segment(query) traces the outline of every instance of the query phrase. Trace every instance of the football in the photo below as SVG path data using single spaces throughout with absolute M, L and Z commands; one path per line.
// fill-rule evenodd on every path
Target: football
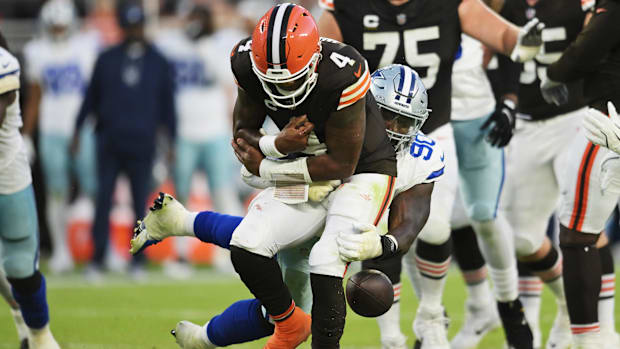
M 346 298 L 349 305 L 354 312 L 365 317 L 377 317 L 387 312 L 393 304 L 394 296 L 393 286 L 387 275 L 377 270 L 370 269 L 363 270 L 351 276 L 348 280 L 346 286 Z

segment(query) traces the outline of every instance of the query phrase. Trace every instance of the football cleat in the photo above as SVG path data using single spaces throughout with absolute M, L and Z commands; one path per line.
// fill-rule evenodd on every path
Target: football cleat
M 135 255 L 151 245 L 156 244 L 165 238 L 172 236 L 190 236 L 194 234 L 185 233 L 185 221 L 190 213 L 185 208 L 180 202 L 170 195 L 160 192 L 158 197 L 154 201 L 153 205 L 149 209 L 150 211 L 143 220 L 138 220 L 134 229 L 134 235 L 130 242 L 130 253 Z
M 419 349 L 450 349 L 450 344 L 447 338 L 447 332 L 446 327 L 447 320 L 442 306 L 435 311 L 425 308 L 419 306 L 413 325 L 413 331 L 417 338 L 414 348 Z
M 186 349 L 209 349 L 214 347 L 208 345 L 206 341 L 206 331 L 204 327 L 200 326 L 188 321 L 181 321 L 177 323 L 175 330 L 171 330 L 171 334 L 175 337 L 176 342 L 181 348 Z
M 311 316 L 307 314 L 300 308 L 296 306 L 292 314 L 284 320 L 275 322 L 275 327 L 274 334 L 269 339 L 263 349 L 286 349 L 295 348 L 308 339 L 311 333 Z
M 501 324 L 497 310 L 492 302 L 485 305 L 470 304 L 469 302 L 466 306 L 465 319 L 463 326 L 452 340 L 451 343 L 451 349 L 472 349 L 476 348 L 481 340 L 491 331 L 501 326 Z
M 519 299 L 515 299 L 514 301 L 506 302 L 497 302 L 500 318 L 503 325 L 507 343 L 509 348 L 513 349 L 533 349 L 533 335 L 524 314 L 523 307 Z
M 382 349 L 405 349 L 407 348 L 406 343 L 406 338 L 405 336 L 401 334 L 400 336 L 381 338 Z
M 558 311 L 552 327 L 549 334 L 549 337 L 546 344 L 546 349 L 567 349 L 571 347 L 572 339 L 572 333 L 570 327 L 570 321 L 568 316 L 564 307 L 558 307 Z

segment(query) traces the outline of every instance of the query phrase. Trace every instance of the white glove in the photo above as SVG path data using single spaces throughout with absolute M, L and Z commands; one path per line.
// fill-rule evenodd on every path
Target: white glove
M 371 259 L 380 256 L 383 252 L 381 241 L 381 237 L 376 230 L 376 227 L 370 224 L 359 223 L 353 227 L 359 231 L 359 233 L 340 233 L 337 238 L 337 242 L 339 247 L 340 258 L 345 262 L 360 261 Z
M 264 189 L 275 186 L 271 181 L 262 178 L 258 176 L 251 174 L 242 164 L 240 172 L 242 179 L 245 183 L 251 187 L 258 189 Z
M 538 18 L 532 18 L 525 26 L 520 29 L 517 39 L 517 42 L 513 50 L 510 55 L 511 59 L 516 62 L 524 62 L 533 59 L 538 53 L 543 44 L 542 37 L 542 31 L 545 27 L 544 23 L 539 22 Z
M 619 154 L 620 154 L 620 118 L 613 103 L 608 102 L 607 108 L 608 106 L 609 117 L 597 110 L 592 108 L 588 108 L 586 117 L 583 120 L 583 124 L 586 136 L 592 143 L 601 145 Z
M 542 96 L 547 103 L 552 104 L 552 103 L 558 106 L 568 103 L 568 94 L 569 94 L 567 86 L 563 83 L 557 82 L 550 79 L 544 74 L 541 81 L 540 87 Z
M 36 158 L 36 153 L 34 145 L 34 143 L 31 137 L 25 134 L 23 136 L 24 146 L 25 144 L 26 153 L 28 160 L 31 165 L 33 164 Z
M 323 201 L 331 192 L 341 184 L 341 180 L 330 180 L 328 181 L 322 181 L 310 183 L 308 195 L 308 198 L 310 201 L 319 202 Z

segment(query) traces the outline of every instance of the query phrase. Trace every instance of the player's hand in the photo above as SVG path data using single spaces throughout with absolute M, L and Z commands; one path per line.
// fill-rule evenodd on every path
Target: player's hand
M 517 42 L 513 50 L 510 55 L 511 59 L 516 62 L 524 62 L 533 59 L 538 53 L 543 44 L 542 37 L 542 31 L 545 27 L 544 23 L 539 22 L 538 18 L 532 18 L 525 26 L 520 29 L 517 39 Z
M 238 159 L 245 167 L 249 172 L 257 176 L 260 176 L 259 170 L 261 161 L 265 158 L 261 151 L 256 148 L 252 146 L 245 140 L 241 138 L 236 138 L 231 143 L 235 154 Z
M 298 117 L 292 117 L 287 124 L 278 134 L 275 141 L 276 147 L 280 153 L 287 154 L 303 151 L 308 146 L 308 138 L 311 132 L 314 128 L 314 124 L 308 121 L 306 114 Z
M 492 145 L 500 148 L 506 146 L 512 137 L 515 125 L 516 115 L 515 105 L 513 101 L 507 99 L 496 105 L 496 109 L 489 117 L 481 127 L 480 130 L 485 130 L 490 127 L 490 130 L 485 139 Z
M 341 184 L 341 180 L 331 180 L 327 181 L 312 182 L 309 186 L 308 197 L 310 201 L 319 202 L 323 201 L 327 196 Z
M 568 94 L 569 94 L 567 86 L 565 84 L 551 80 L 545 75 L 541 81 L 540 89 L 543 97 L 547 103 L 552 104 L 552 103 L 558 106 L 568 103 Z
M 381 237 L 376 230 L 376 227 L 370 224 L 366 224 L 361 223 L 355 226 L 355 228 L 360 233 L 340 233 L 337 238 L 337 242 L 339 247 L 340 258 L 346 262 L 361 261 L 375 258 L 379 256 L 383 253 L 383 249 L 381 241 Z
M 620 154 L 620 117 L 613 103 L 608 101 L 607 108 L 608 106 L 609 117 L 597 110 L 592 108 L 588 108 L 586 117 L 583 120 L 583 124 L 586 136 L 591 142 L 605 147 L 619 154 Z

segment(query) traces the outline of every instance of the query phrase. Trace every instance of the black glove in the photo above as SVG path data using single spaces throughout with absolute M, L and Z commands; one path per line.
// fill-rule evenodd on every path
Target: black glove
M 485 130 L 490 126 L 492 126 L 485 139 L 492 145 L 500 148 L 506 146 L 512 137 L 516 118 L 515 103 L 508 99 L 507 99 L 502 102 L 497 104 L 495 110 L 481 127 L 480 130 Z

